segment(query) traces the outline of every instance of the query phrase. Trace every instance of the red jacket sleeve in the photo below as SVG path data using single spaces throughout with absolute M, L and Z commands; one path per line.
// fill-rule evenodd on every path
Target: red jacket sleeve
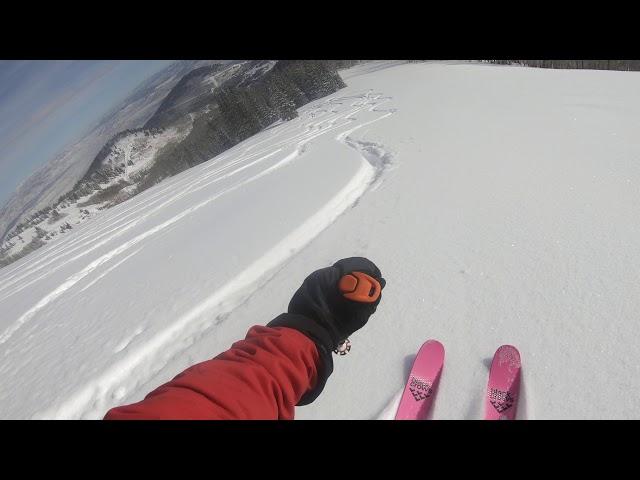
M 107 412 L 106 419 L 293 419 L 295 406 L 306 392 L 313 388 L 317 379 L 319 356 L 315 343 L 297 330 L 283 327 L 272 328 L 257 326 L 250 329 L 245 339 L 236 343 L 227 351 L 210 360 L 192 366 L 167 383 L 148 394 L 145 399 L 137 403 L 114 408 Z

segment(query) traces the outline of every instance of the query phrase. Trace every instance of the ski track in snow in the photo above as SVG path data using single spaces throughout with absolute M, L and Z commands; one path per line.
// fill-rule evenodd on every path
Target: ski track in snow
M 304 132 L 275 144 L 271 143 L 268 150 L 273 150 L 265 154 L 264 150 L 245 156 L 241 156 L 235 161 L 207 173 L 202 177 L 188 183 L 180 193 L 174 195 L 158 205 L 144 215 L 137 215 L 140 209 L 145 209 L 161 201 L 165 192 L 174 189 L 173 185 L 166 187 L 156 194 L 146 203 L 133 206 L 116 216 L 125 219 L 136 217 L 125 224 L 114 224 L 108 223 L 103 227 L 98 227 L 98 232 L 105 232 L 92 237 L 92 232 L 88 232 L 82 237 L 71 242 L 66 249 L 58 250 L 54 249 L 41 259 L 31 265 L 22 275 L 4 282 L 0 286 L 0 292 L 14 284 L 23 280 L 35 272 L 42 270 L 53 263 L 58 261 L 58 266 L 49 269 L 42 275 L 22 284 L 17 288 L 1 297 L 1 301 L 42 279 L 64 266 L 64 262 L 59 262 L 60 257 L 81 250 L 80 254 L 67 260 L 73 261 L 102 246 L 113 239 L 123 235 L 126 231 L 134 227 L 165 207 L 189 194 L 194 193 L 215 183 L 226 179 L 280 152 L 283 147 L 290 146 L 292 142 L 300 141 L 299 148 L 317 137 L 324 135 L 333 129 L 341 128 L 343 124 L 333 126 L 340 117 L 347 119 L 367 106 L 371 106 L 370 111 L 381 111 L 374 108 L 380 104 L 369 101 L 354 102 L 355 110 L 330 121 L 330 128 L 314 133 Z M 243 165 L 225 174 L 221 173 L 243 163 Z M 259 143 L 265 142 L 279 133 L 274 131 L 269 138 Z M 244 163 L 256 156 L 260 158 L 248 163 Z M 378 118 L 361 125 L 362 126 L 375 122 Z M 358 130 L 359 126 L 350 130 L 349 133 Z M 390 111 L 380 119 L 384 118 L 394 111 Z M 369 155 L 366 159 L 370 161 L 373 156 Z M 353 140 L 349 145 L 354 147 Z M 325 121 L 314 124 L 321 125 Z M 68 248 L 76 243 L 76 247 Z M 219 162 L 214 162 L 208 168 Z M 225 152 L 221 156 L 228 156 Z M 96 243 L 98 239 L 102 240 Z
M 117 239 L 137 226 L 153 220 L 155 215 L 177 201 L 222 181 L 230 179 L 279 155 L 286 154 L 273 164 L 229 186 L 103 253 L 68 277 L 21 315 L 0 334 L 0 345 L 6 342 L 43 309 L 70 291 L 77 291 L 74 287 L 96 271 L 98 275 L 79 290 L 87 290 L 139 252 L 154 236 L 219 198 L 278 170 L 299 159 L 317 138 L 333 134 L 335 141 L 359 153 L 363 164 L 346 185 L 328 202 L 259 258 L 216 291 L 182 315 L 168 327 L 133 347 L 132 342 L 145 329 L 140 327 L 118 344 L 114 353 L 123 352 L 124 356 L 68 397 L 57 399 L 47 408 L 43 408 L 32 418 L 100 418 L 110 400 L 122 398 L 157 373 L 171 360 L 265 285 L 286 262 L 358 201 L 366 191 L 376 185 L 391 161 L 391 157 L 382 146 L 356 140 L 351 135 L 358 130 L 393 114 L 393 110 L 376 109 L 391 98 L 369 91 L 358 97 L 346 108 L 335 110 L 339 106 L 345 107 L 349 99 L 336 94 L 331 98 L 313 102 L 300 110 L 300 120 L 307 118 L 307 122 L 288 122 L 257 135 L 258 140 L 249 139 L 215 158 L 167 180 L 156 187 L 108 211 L 84 225 L 71 235 L 36 252 L 21 265 L 6 272 L 0 271 L 0 303 L 29 286 L 44 281 L 52 274 Z M 382 113 L 371 120 L 353 125 L 362 111 Z
M 101 279 L 103 278 L 120 265 L 133 256 L 140 252 L 143 248 L 139 248 L 116 263 L 112 266 L 108 268 L 102 273 L 80 290 L 79 293 L 83 292 L 95 284 Z

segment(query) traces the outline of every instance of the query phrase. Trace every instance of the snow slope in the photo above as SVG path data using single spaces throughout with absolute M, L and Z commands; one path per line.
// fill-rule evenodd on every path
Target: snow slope
M 352 353 L 338 359 L 324 392 L 313 404 L 297 409 L 297 418 L 390 418 L 417 348 L 430 337 L 445 344 L 446 360 L 432 418 L 481 418 L 490 357 L 499 344 L 517 345 L 524 361 L 519 418 L 638 418 L 640 407 L 633 394 L 640 386 L 640 355 L 636 347 L 640 257 L 635 248 L 640 238 L 636 212 L 640 204 L 640 144 L 636 141 L 640 106 L 637 72 L 551 70 L 445 63 L 405 64 L 380 61 L 343 72 L 348 88 L 301 108 L 299 118 L 270 128 L 206 163 L 182 173 L 103 213 L 0 272 L 0 418 L 100 418 L 110 406 L 140 400 L 148 391 L 195 362 L 212 357 L 243 336 L 251 325 L 265 323 L 284 310 L 293 292 L 309 272 L 345 256 L 364 255 L 377 262 L 388 282 L 379 309 L 366 327 L 352 336 Z

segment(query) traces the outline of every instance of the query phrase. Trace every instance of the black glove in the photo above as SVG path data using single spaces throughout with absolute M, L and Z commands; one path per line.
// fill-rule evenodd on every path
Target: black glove
M 365 325 L 370 317 L 375 311 L 381 299 L 380 293 L 371 303 L 360 302 L 346 298 L 344 293 L 339 289 L 339 284 L 342 277 L 353 272 L 361 272 L 369 275 L 379 282 L 382 289 L 386 283 L 382 277 L 380 271 L 374 263 L 365 258 L 359 257 L 353 257 L 338 261 L 332 266 L 318 270 L 309 275 L 294 295 L 289 305 L 288 312 L 305 316 L 313 320 L 328 333 L 331 340 L 326 346 L 332 350 L 350 335 Z
M 368 259 L 361 257 L 353 257 L 340 260 L 332 266 L 315 271 L 308 276 L 290 301 L 287 314 L 282 314 L 266 326 L 273 327 L 287 327 L 297 329 L 313 340 L 317 345 L 321 360 L 316 388 L 305 396 L 297 405 L 304 405 L 312 402 L 322 390 L 327 379 L 333 369 L 332 351 L 351 334 L 364 326 L 375 311 L 381 299 L 381 291 L 386 284 L 377 266 Z

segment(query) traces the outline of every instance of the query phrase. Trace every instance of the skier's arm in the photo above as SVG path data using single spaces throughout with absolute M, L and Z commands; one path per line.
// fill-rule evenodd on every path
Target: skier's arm
M 227 351 L 212 359 L 189 368 L 166 384 L 159 387 L 139 403 L 115 408 L 107 412 L 106 419 L 293 419 L 295 406 L 311 403 L 321 392 L 333 368 L 332 351 L 351 334 L 366 324 L 371 314 L 375 312 L 381 298 L 380 291 L 386 285 L 378 268 L 367 259 L 355 257 L 338 261 L 333 266 L 318 270 L 307 277 L 290 302 L 288 312 L 279 316 L 264 327 L 253 327 L 244 340 L 237 342 Z
M 111 409 L 104 419 L 293 419 L 294 407 L 306 392 L 310 391 L 316 384 L 319 358 L 315 343 L 299 331 L 289 328 L 273 328 L 257 326 L 250 329 L 245 339 L 237 342 L 228 350 L 213 359 L 192 366 L 167 383 L 159 387 L 140 402 Z

